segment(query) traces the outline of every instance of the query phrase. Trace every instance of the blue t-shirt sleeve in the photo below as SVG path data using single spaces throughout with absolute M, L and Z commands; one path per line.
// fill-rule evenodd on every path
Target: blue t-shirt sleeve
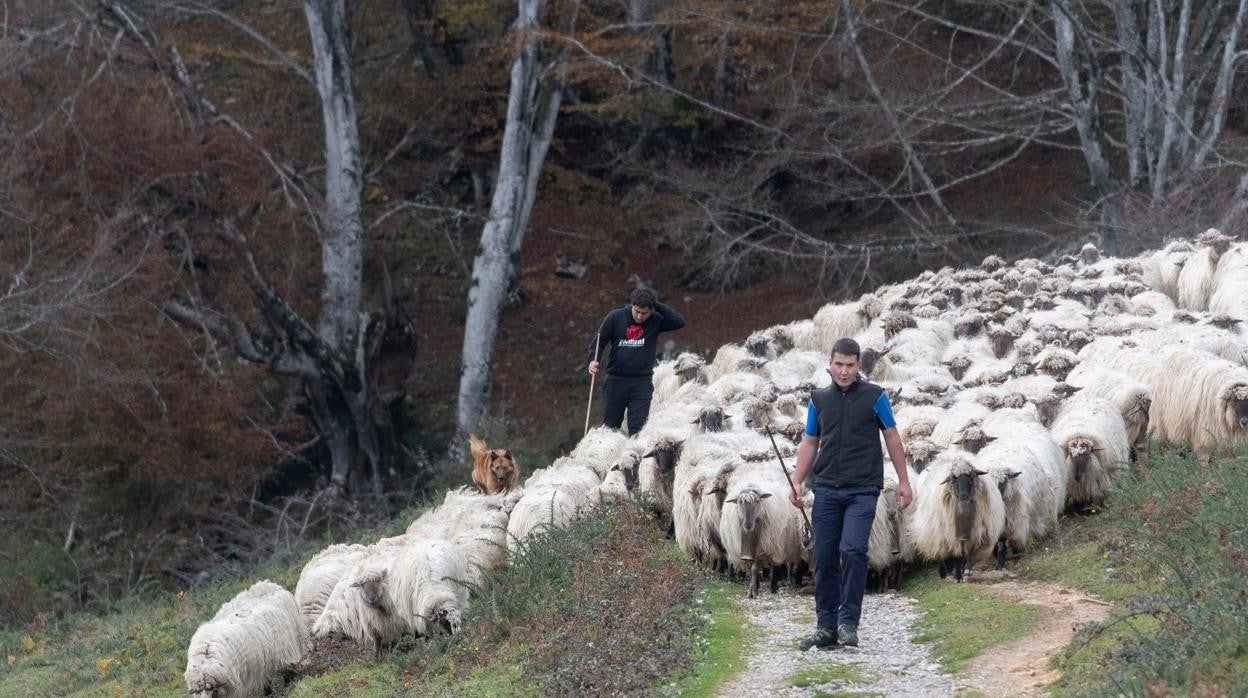
M 896 427 L 896 421 L 886 391 L 881 391 L 875 403 L 874 408 L 876 417 L 881 429 L 887 429 Z
M 819 427 L 818 412 L 813 399 L 808 406 L 808 413 L 804 433 L 806 436 L 819 437 Z

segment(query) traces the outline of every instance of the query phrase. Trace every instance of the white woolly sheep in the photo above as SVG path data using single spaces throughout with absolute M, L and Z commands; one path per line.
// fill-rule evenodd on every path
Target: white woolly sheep
M 261 696 L 268 687 L 277 693 L 283 683 L 282 674 L 295 666 L 310 649 L 309 635 L 293 595 L 275 583 L 265 580 L 253 585 L 222 606 L 211 620 L 199 626 L 190 641 L 184 678 L 189 695 L 201 698 L 223 695 L 238 696 Z
M 464 584 L 468 571 L 466 558 L 451 542 L 439 539 L 418 539 L 402 547 L 372 548 L 370 555 L 339 582 L 313 628 L 313 637 L 341 635 L 364 647 L 372 646 L 379 659 L 401 638 L 412 633 L 427 637 L 438 631 L 458 633 L 469 592 Z
M 1066 401 L 1051 428 L 1053 438 L 1063 450 L 1066 464 L 1066 482 L 1067 502 L 1078 509 L 1103 503 L 1110 487 L 1130 458 L 1129 443 L 1124 422 L 1117 407 L 1105 399 L 1079 394 Z
M 1248 319 L 1248 247 L 1241 243 L 1236 245 L 1220 258 L 1214 277 L 1214 288 L 1209 299 L 1208 308 L 1211 313 L 1229 315 L 1243 320 Z
M 1056 345 L 1050 345 L 1044 349 L 1037 355 L 1035 365 L 1038 372 L 1051 376 L 1059 381 L 1063 381 L 1066 377 L 1079 363 L 1079 357 L 1073 352 Z
M 838 339 L 853 336 L 862 330 L 875 318 L 881 316 L 884 306 L 874 294 L 864 294 L 859 300 L 847 303 L 825 305 L 817 311 L 813 319 L 814 347 L 803 347 L 827 354 Z
M 1145 284 L 1173 299 L 1177 298 L 1179 275 L 1188 258 L 1193 254 L 1194 248 L 1189 240 L 1176 240 L 1169 243 L 1164 247 L 1141 260 L 1142 270 L 1141 278 Z
M 778 468 L 740 467 L 730 476 L 720 520 L 720 535 L 726 557 L 731 564 L 749 575 L 749 598 L 755 598 L 758 592 L 760 566 L 774 567 L 799 562 L 804 558 L 801 547 L 802 526 L 800 514 L 789 502 L 789 487 L 782 474 L 775 473 Z M 777 590 L 778 576 L 773 569 L 772 580 L 772 592 Z
M 1198 237 L 1199 249 L 1186 260 L 1178 276 L 1177 294 L 1176 299 L 1179 306 L 1191 310 L 1206 310 L 1215 287 L 1214 276 L 1219 266 L 1219 259 L 1230 247 L 1231 239 L 1212 227 Z
M 992 548 L 1000 537 L 1004 526 L 1004 508 L 999 489 L 985 477 L 986 473 L 975 468 L 972 455 L 962 452 L 945 452 L 938 456 L 933 463 L 918 476 L 912 487 L 914 494 L 913 512 L 906 520 L 917 554 L 927 559 L 938 561 L 941 578 L 951 573 L 960 583 L 972 557 L 978 551 Z
M 880 578 L 880 591 L 899 588 L 902 566 L 913 559 L 914 549 L 905 520 L 906 512 L 900 509 L 896 497 L 896 491 L 899 483 L 894 469 L 884 468 L 884 484 L 877 499 L 875 515 L 869 537 L 867 557 L 869 569 Z M 907 467 L 908 483 L 917 479 L 917 472 L 912 468 Z
M 480 586 L 484 571 L 500 565 L 506 552 L 506 530 L 511 510 L 523 495 L 523 490 L 515 490 L 506 494 L 485 495 L 467 488 L 448 491 L 441 506 L 424 514 L 410 524 L 405 534 L 409 539 L 428 538 L 440 538 L 452 542 L 465 557 L 468 567 L 467 582 L 475 586 Z
M 1150 411 L 1153 398 L 1153 390 L 1151 386 L 1124 373 L 1095 364 L 1086 364 L 1078 367 L 1067 378 L 1068 383 L 1082 389 L 1083 394 L 1108 400 L 1118 408 L 1125 423 L 1134 461 L 1135 450 L 1146 440 L 1150 419 Z
M 591 465 L 598 474 L 600 478 L 604 478 L 617 455 L 627 441 L 627 437 L 620 431 L 604 426 L 599 426 L 589 431 L 581 440 L 570 454 L 572 458 L 585 462 Z
M 1017 552 L 1023 552 L 1031 541 L 1043 538 L 1056 524 L 1066 499 L 1066 479 L 1062 452 L 1049 432 L 1037 424 L 1015 424 L 1005 436 L 981 450 L 975 460 L 976 467 L 987 472 L 996 484 L 1001 494 L 1005 513 L 1005 523 L 999 543 L 995 550 L 998 570 L 1005 564 L 1006 543 Z
M 297 603 L 306 625 L 309 629 L 321 613 L 335 585 L 344 576 L 366 555 L 367 547 L 359 544 L 334 544 L 320 551 L 307 562 L 301 572 L 294 594 Z
M 1182 349 L 1169 352 L 1164 358 L 1155 387 L 1154 400 L 1150 414 L 1151 423 L 1160 437 L 1174 441 L 1189 442 L 1198 453 L 1207 456 L 1215 452 L 1227 452 L 1237 446 L 1248 443 L 1248 368 L 1206 353 Z

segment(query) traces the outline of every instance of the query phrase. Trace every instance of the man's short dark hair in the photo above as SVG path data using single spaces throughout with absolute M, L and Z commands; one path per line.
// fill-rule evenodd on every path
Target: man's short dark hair
M 655 294 L 651 290 L 643 288 L 636 288 L 631 292 L 629 300 L 631 305 L 642 308 L 654 308 L 656 301 Z
M 853 338 L 841 338 L 836 341 L 832 350 L 832 354 L 840 354 L 846 356 L 860 357 L 861 352 L 859 344 Z

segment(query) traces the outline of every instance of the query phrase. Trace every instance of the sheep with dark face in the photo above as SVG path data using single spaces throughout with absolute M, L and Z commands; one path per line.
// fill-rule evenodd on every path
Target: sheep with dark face
M 1067 375 L 1078 365 L 1080 360 L 1074 352 L 1055 345 L 1050 345 L 1040 352 L 1036 358 L 1035 367 L 1040 373 L 1054 377 L 1057 381 L 1064 381 Z
M 1151 423 L 1161 438 L 1191 443 L 1196 451 L 1205 456 L 1217 452 L 1229 452 L 1238 446 L 1248 444 L 1248 368 L 1205 352 L 1177 348 L 1167 353 L 1157 374 L 1154 397 L 1150 412 Z
M 1085 394 L 1105 399 L 1117 406 L 1127 428 L 1133 462 L 1137 449 L 1145 442 L 1150 420 L 1149 416 L 1153 398 L 1153 390 L 1150 385 L 1118 371 L 1094 364 L 1084 364 L 1075 369 L 1068 378 L 1069 384 L 1081 388 Z
M 913 512 L 906 521 L 917 552 L 922 557 L 939 562 L 941 578 L 951 573 L 960 583 L 973 555 L 978 551 L 993 548 L 1004 528 L 1004 507 L 999 490 L 974 465 L 973 456 L 964 452 L 944 452 L 916 478 Z
M 1014 332 L 1004 326 L 995 326 L 989 329 L 989 337 L 992 343 L 992 352 L 994 357 L 1001 360 L 1010 354 L 1017 336 Z
M 801 543 L 802 526 L 799 512 L 788 502 L 788 484 L 770 475 L 772 469 L 738 468 L 730 478 L 720 521 L 720 534 L 727 558 L 733 566 L 749 575 L 749 598 L 755 598 L 758 593 L 760 569 L 766 566 L 775 567 L 800 562 L 803 558 Z M 772 573 L 772 591 L 776 592 L 779 576 Z
M 875 515 L 869 537 L 867 556 L 869 572 L 879 581 L 877 589 L 882 592 L 889 588 L 900 589 L 902 567 L 913 559 L 914 548 L 904 521 L 906 513 L 898 505 L 896 491 L 898 484 L 895 472 L 885 468 L 886 478 L 876 502 Z M 917 471 L 908 468 L 908 482 L 917 478 Z
M 918 472 L 922 472 L 941 452 L 941 448 L 931 441 L 925 438 L 915 438 L 906 444 L 906 451 L 908 463 Z
M 1079 395 L 1066 401 L 1050 429 L 1053 437 L 1065 455 L 1067 503 L 1079 509 L 1104 503 L 1110 487 L 1130 458 L 1130 448 L 1125 425 L 1118 408 L 1107 400 L 1089 395 Z

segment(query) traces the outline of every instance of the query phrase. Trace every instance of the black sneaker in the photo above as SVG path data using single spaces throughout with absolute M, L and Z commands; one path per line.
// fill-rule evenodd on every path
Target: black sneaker
M 838 625 L 837 633 L 841 644 L 847 646 L 857 647 L 859 643 L 857 633 L 857 627 L 844 624 Z
M 829 628 L 819 627 L 814 634 L 800 641 L 798 645 L 799 650 L 806 651 L 812 648 L 823 648 L 832 647 L 837 645 L 837 632 Z

